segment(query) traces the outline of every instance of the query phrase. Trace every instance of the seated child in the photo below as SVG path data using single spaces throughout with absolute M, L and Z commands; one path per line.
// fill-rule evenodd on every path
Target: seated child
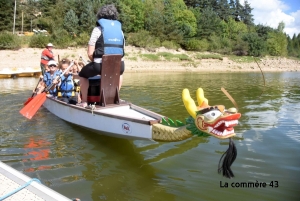
M 58 95 L 59 99 L 63 101 L 68 103 L 75 104 L 77 103 L 75 96 L 75 93 L 73 79 L 73 67 L 71 67 L 68 72 L 67 72 L 61 76 L 61 80 L 60 81 L 57 85 L 58 91 Z M 71 62 L 67 59 L 62 59 L 60 63 L 60 71 L 63 72 L 67 69 Z
M 44 88 L 48 87 L 49 86 L 53 83 L 58 82 L 55 79 L 60 75 L 59 71 L 57 69 L 57 64 L 54 60 L 50 60 L 48 63 L 49 71 L 44 74 L 43 78 L 44 84 Z M 57 91 L 55 85 L 48 91 L 49 95 L 48 96 L 56 97 Z
M 73 69 L 73 74 L 78 74 L 81 70 L 84 65 L 83 62 L 80 62 L 74 61 L 74 65 L 75 65 Z
M 75 90 L 77 98 L 77 102 L 81 102 L 80 91 L 80 85 L 79 78 L 78 74 L 84 65 L 83 62 L 80 62 L 74 61 L 74 65 L 75 65 L 73 69 L 73 79 L 75 87 Z

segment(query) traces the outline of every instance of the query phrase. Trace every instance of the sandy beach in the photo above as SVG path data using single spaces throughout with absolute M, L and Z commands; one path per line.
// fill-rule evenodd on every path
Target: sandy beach
M 218 72 L 227 72 L 260 71 L 259 66 L 264 72 L 273 71 L 279 71 L 277 72 L 286 71 L 300 71 L 300 60 L 296 60 L 279 57 L 268 57 L 258 60 L 259 65 L 253 60 L 253 62 L 240 62 L 231 60 L 227 57 L 223 56 L 223 60 L 213 59 L 197 59 L 194 57 L 197 52 L 193 52 L 181 50 L 170 50 L 163 48 L 159 48 L 154 51 L 147 51 L 146 49 L 129 46 L 126 46 L 125 51 L 126 54 L 125 59 L 125 72 L 142 72 L 165 71 L 180 71 L 195 72 L 199 71 Z M 43 49 L 33 48 L 23 48 L 18 50 L 0 50 L 0 71 L 6 68 L 10 69 L 23 68 L 30 68 L 39 69 L 40 56 Z M 141 57 L 141 54 L 154 54 L 158 52 L 169 52 L 173 54 L 185 54 L 192 58 L 192 61 L 163 61 L 163 57 L 161 61 L 149 61 L 145 58 Z M 79 60 L 79 55 L 83 56 L 86 60 L 87 58 L 86 48 L 78 48 L 58 49 L 54 48 L 53 51 L 56 56 L 56 61 L 58 58 L 58 54 L 60 59 L 67 58 L 75 60 Z M 212 54 L 204 52 L 200 54 Z

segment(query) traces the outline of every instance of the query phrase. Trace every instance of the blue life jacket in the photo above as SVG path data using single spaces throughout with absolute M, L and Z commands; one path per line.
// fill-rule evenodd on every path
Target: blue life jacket
M 47 87 L 50 86 L 55 78 L 60 75 L 60 72 L 59 71 L 55 71 L 52 77 L 50 73 L 51 72 L 46 72 L 44 75 L 43 81 L 44 81 Z M 51 89 L 47 92 L 49 92 L 49 94 L 57 96 L 56 95 L 56 91 L 57 93 L 56 86 L 52 91 Z
M 96 41 L 94 54 L 93 55 L 94 58 L 101 58 L 104 54 L 108 55 L 115 54 L 119 54 L 123 56 L 124 56 L 124 38 L 122 30 L 122 26 L 120 22 L 116 20 L 113 20 L 101 19 L 97 21 L 101 27 L 101 34 L 97 41 Z
M 74 96 L 74 87 L 73 78 L 72 74 L 68 74 L 68 75 L 66 78 L 63 74 L 61 77 L 61 83 L 58 89 L 58 95 L 58 96 L 65 97 L 70 98 L 68 97 Z M 60 95 L 59 93 L 60 91 L 61 93 Z

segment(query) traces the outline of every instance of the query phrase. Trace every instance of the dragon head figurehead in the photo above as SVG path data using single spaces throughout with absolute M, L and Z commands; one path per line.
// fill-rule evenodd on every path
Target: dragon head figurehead
M 222 172 L 223 176 L 230 178 L 235 176 L 234 175 L 231 169 L 231 164 L 235 161 L 237 154 L 237 150 L 231 138 L 235 135 L 233 127 L 238 124 L 238 120 L 241 116 L 241 114 L 237 112 L 237 108 L 229 108 L 227 111 L 223 105 L 209 106 L 208 101 L 204 96 L 203 88 L 197 88 L 196 94 L 198 105 L 197 107 L 195 103 L 191 97 L 188 89 L 184 89 L 182 93 L 182 99 L 186 109 L 191 116 L 191 117 L 187 119 L 187 128 L 193 134 L 205 133 L 221 139 L 229 138 L 229 146 L 226 152 L 222 156 L 219 162 L 218 173 Z M 222 90 L 230 99 L 231 97 L 226 91 L 224 92 L 222 87 Z
M 241 114 L 237 112 L 237 108 L 229 108 L 227 111 L 223 105 L 209 106 L 208 104 L 208 100 L 204 97 L 204 93 L 202 88 L 198 88 L 196 92 L 197 101 L 199 106 L 196 106 L 195 102 L 191 97 L 188 89 L 184 89 L 182 93 L 182 98 L 186 109 L 193 119 L 195 124 L 196 128 L 203 132 L 218 138 L 222 139 L 231 137 L 235 135 L 233 127 L 238 124 L 238 120 L 241 116 Z

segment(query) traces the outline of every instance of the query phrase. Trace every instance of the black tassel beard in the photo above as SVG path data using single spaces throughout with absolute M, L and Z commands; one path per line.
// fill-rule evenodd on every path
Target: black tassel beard
M 234 177 L 234 175 L 230 167 L 232 167 L 231 166 L 235 160 L 237 156 L 237 150 L 235 145 L 233 141 L 229 137 L 229 146 L 227 150 L 221 157 L 219 161 L 218 169 L 218 173 L 222 173 L 224 177 L 230 178 Z M 220 165 L 222 161 L 222 165 L 220 167 Z

